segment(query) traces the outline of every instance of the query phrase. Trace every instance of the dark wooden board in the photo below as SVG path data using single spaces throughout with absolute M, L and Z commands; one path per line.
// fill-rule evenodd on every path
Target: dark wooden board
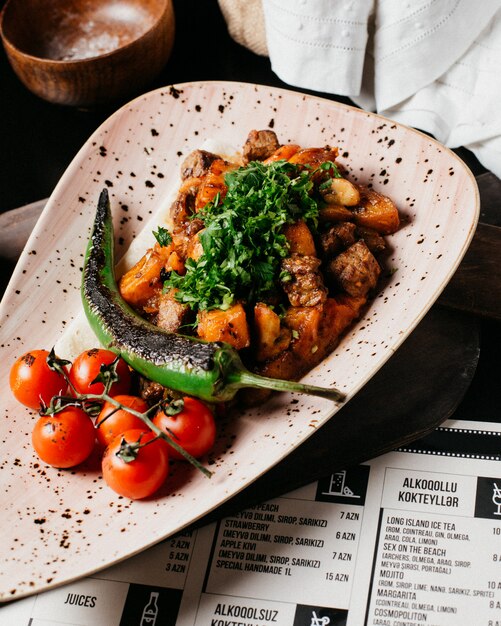
M 471 244 L 459 268 L 450 282 L 440 296 L 439 303 L 450 308 L 468 312 L 484 317 L 501 320 L 501 281 L 495 279 L 499 277 L 501 263 L 501 227 L 479 223 Z

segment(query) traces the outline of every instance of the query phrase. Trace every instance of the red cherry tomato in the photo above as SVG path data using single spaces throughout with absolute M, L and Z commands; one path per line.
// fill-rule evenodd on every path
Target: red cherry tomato
M 103 447 L 109 445 L 119 435 L 128 430 L 135 429 L 143 429 L 147 428 L 141 419 L 124 409 L 117 409 L 111 402 L 105 402 L 99 415 L 96 421 L 96 428 L 97 438 Z M 136 411 L 144 414 L 148 409 L 148 404 L 142 399 L 136 396 L 124 395 L 118 395 L 113 398 L 123 405 Z
M 50 465 L 60 468 L 68 468 L 76 466 L 88 458 L 93 450 L 95 443 L 95 430 L 91 419 L 83 410 L 71 406 L 52 416 L 42 416 L 36 423 L 32 433 L 32 442 L 35 450 L 41 460 Z
M 192 456 L 198 458 L 206 454 L 212 449 L 216 436 L 216 426 L 213 414 L 209 407 L 201 401 L 191 397 L 183 397 L 184 405 L 181 411 L 174 415 L 168 415 L 163 411 L 159 411 L 153 420 L 154 424 L 170 437 Z M 174 459 L 184 459 L 182 455 L 171 446 L 168 454 Z
M 24 405 L 33 409 L 38 409 L 43 401 L 47 406 L 54 395 L 64 395 L 67 389 L 67 383 L 62 374 L 51 369 L 47 363 L 48 351 L 44 350 L 33 350 L 24 354 L 15 362 L 10 371 L 10 387 L 15 398 Z
M 110 488 L 122 496 L 132 499 L 140 499 L 151 495 L 160 488 L 169 474 L 168 450 L 168 444 L 161 439 L 156 439 L 153 432 L 139 429 L 132 429 L 116 437 L 110 446 L 105 450 L 102 463 L 103 478 Z M 124 441 L 130 444 L 140 443 L 135 459 L 126 461 L 119 455 Z
M 101 394 L 105 386 L 101 383 L 96 383 L 92 384 L 100 372 L 101 365 L 109 365 L 115 360 L 117 355 L 111 351 L 99 348 L 95 348 L 83 352 L 75 359 L 69 373 L 69 377 L 70 381 L 79 394 Z M 131 384 L 131 374 L 128 365 L 124 360 L 120 358 L 117 363 L 116 370 L 120 380 L 113 384 L 108 395 L 128 394 Z

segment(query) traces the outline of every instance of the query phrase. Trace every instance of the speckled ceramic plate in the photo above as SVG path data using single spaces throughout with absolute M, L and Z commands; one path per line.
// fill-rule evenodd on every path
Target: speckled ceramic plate
M 315 384 L 339 386 L 352 397 L 400 345 L 430 307 L 456 269 L 472 237 L 478 216 L 478 193 L 472 174 L 453 153 L 424 135 L 374 115 L 327 100 L 257 85 L 213 82 L 185 84 L 150 92 L 119 110 L 85 143 L 54 191 L 28 243 L 2 303 L 1 421 L 1 541 L 0 595 L 5 601 L 61 584 L 89 574 L 136 553 L 186 526 L 248 485 L 293 450 L 320 425 L 333 416 L 337 408 L 327 401 L 301 396 L 278 395 L 259 409 L 244 412 L 222 426 L 211 467 L 215 475 L 209 480 L 189 467 L 178 468 L 157 498 L 132 503 L 117 496 L 103 484 L 98 467 L 91 462 L 78 471 L 58 471 L 37 461 L 30 446 L 30 432 L 36 417 L 13 401 L 8 388 L 8 370 L 13 360 L 26 350 L 55 345 L 81 309 L 79 289 L 82 260 L 99 190 L 106 184 L 111 194 L 121 250 L 125 250 L 150 218 L 167 208 L 172 189 L 178 184 L 180 160 L 210 137 L 239 147 L 252 128 L 274 128 L 282 141 L 306 145 L 339 145 L 341 160 L 355 180 L 370 184 L 395 199 L 406 223 L 391 239 L 392 252 L 387 262 L 391 277 L 364 317 L 342 341 L 335 353 L 306 377 Z

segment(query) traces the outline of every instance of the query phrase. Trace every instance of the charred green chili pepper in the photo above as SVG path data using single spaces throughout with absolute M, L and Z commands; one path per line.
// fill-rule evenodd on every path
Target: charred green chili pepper
M 169 388 L 212 402 L 226 401 L 233 398 L 238 389 L 243 387 L 266 388 L 271 390 L 296 392 L 320 396 L 335 401 L 343 401 L 344 395 L 340 391 L 260 376 L 250 372 L 244 367 L 236 350 L 226 343 L 218 342 L 207 342 L 191 337 L 164 331 L 141 318 L 120 296 L 114 274 L 114 235 L 108 191 L 104 189 L 100 195 L 93 229 L 87 250 L 82 279 L 82 297 L 84 309 L 90 325 L 102 345 L 118 353 L 135 370 L 147 378 Z

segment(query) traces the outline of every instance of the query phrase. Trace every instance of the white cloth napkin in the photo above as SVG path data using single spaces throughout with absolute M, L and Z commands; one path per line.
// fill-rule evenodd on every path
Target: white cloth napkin
M 239 13 L 240 0 L 219 0 L 232 37 L 257 53 L 269 55 L 273 70 L 285 83 L 315 91 L 348 96 L 359 106 L 428 132 L 449 147 L 464 146 L 472 150 L 482 164 L 501 178 L 501 12 L 501 0 L 325 0 L 241 0 L 247 14 Z

